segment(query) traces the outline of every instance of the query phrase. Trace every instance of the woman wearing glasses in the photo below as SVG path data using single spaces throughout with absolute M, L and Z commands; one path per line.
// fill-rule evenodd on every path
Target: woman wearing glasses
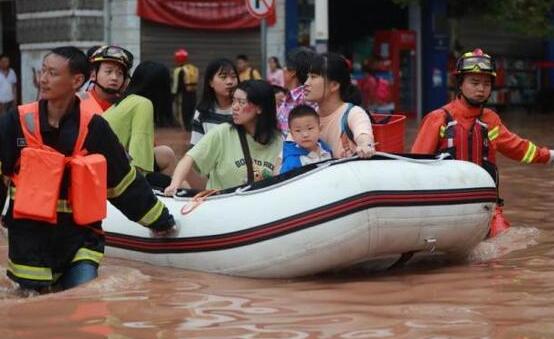
M 456 78 L 457 88 L 457 96 L 452 102 L 426 115 L 424 119 L 412 148 L 412 153 L 429 154 L 450 153 L 454 159 L 470 161 L 482 166 L 497 180 L 495 160 L 497 150 L 507 157 L 523 163 L 551 163 L 554 156 L 554 151 L 547 148 L 537 146 L 531 141 L 521 138 L 507 129 L 498 115 L 493 111 L 484 107 L 490 96 L 496 76 L 496 70 L 494 60 L 480 49 L 463 54 L 457 61 L 456 69 L 453 74 Z M 500 198 L 491 224 L 490 237 L 494 236 L 509 227 L 509 223 L 502 216 L 501 201 Z
M 266 81 L 258 80 L 248 80 L 239 84 L 232 97 L 232 123 L 223 123 L 214 127 L 180 160 L 174 173 L 171 183 L 165 190 L 165 194 L 169 196 L 174 195 L 189 173 L 193 168 L 202 175 L 209 177 L 206 189 L 224 189 L 271 177 L 274 170 L 276 161 L 282 147 L 282 141 L 277 125 L 275 101 L 273 94 L 273 88 Z

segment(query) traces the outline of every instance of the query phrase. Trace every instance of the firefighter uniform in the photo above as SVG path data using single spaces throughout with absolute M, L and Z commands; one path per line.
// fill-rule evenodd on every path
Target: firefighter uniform
M 538 146 L 529 140 L 521 138 L 506 127 L 496 113 L 490 109 L 471 106 L 465 103 L 462 98 L 458 98 L 445 106 L 426 115 L 424 119 L 412 148 L 412 153 L 435 154 L 444 151 L 454 153 L 450 150 L 455 149 L 455 154 L 451 154 L 457 159 L 471 161 L 482 165 L 482 159 L 495 163 L 496 151 L 509 158 L 524 163 L 550 163 L 550 152 L 548 148 Z M 455 135 L 449 135 L 448 130 L 455 131 Z M 479 133 L 483 127 L 486 133 Z
M 456 68 L 453 74 L 456 78 L 459 93 L 453 101 L 445 106 L 428 114 L 423 121 L 411 152 L 424 154 L 449 153 L 455 159 L 473 162 L 481 166 L 492 175 L 498 186 L 499 182 L 496 167 L 496 151 L 512 159 L 524 163 L 548 163 L 552 162 L 553 151 L 543 147 L 539 147 L 529 140 L 524 139 L 509 131 L 495 112 L 484 107 L 496 78 L 496 66 L 493 58 L 478 48 L 462 55 L 456 62 Z M 510 225 L 503 215 L 502 210 L 502 199 L 498 198 L 498 202 L 491 221 L 489 236 L 494 236 L 507 229 Z M 466 84 L 464 79 L 466 75 L 474 75 Z M 490 77 L 490 83 L 486 83 L 487 77 Z M 481 98 L 486 93 L 486 98 Z
M 11 200 L 6 216 L 6 224 L 9 236 L 9 247 L 8 276 L 22 286 L 35 289 L 52 286 L 66 270 L 75 264 L 84 261 L 98 265 L 103 255 L 105 243 L 100 221 L 85 225 L 77 225 L 74 220 L 70 204 L 67 199 L 70 179 L 66 170 L 60 188 L 59 199 L 57 205 L 57 223 L 53 224 L 41 221 L 14 218 L 13 213 L 15 191 L 18 187 L 10 187 Z M 84 141 L 84 148 L 91 154 L 101 154 L 106 159 L 108 196 L 109 201 L 130 219 L 153 230 L 166 230 L 174 224 L 173 218 L 164 205 L 155 196 L 142 175 L 130 166 L 125 151 L 105 120 L 98 115 L 94 115 L 88 125 L 88 132 Z M 84 107 L 77 98 L 72 110 L 61 119 L 57 129 L 49 125 L 47 113 L 47 102 L 42 100 L 38 103 L 40 132 L 43 144 L 68 157 L 72 155 L 79 132 L 80 110 Z M 26 145 L 18 112 L 14 111 L 0 117 L 0 156 L 3 174 L 12 177 L 19 172 L 19 162 L 21 151 Z

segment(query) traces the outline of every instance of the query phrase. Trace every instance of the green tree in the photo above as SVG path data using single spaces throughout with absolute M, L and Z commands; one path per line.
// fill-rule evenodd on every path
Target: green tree
M 448 16 L 454 18 L 459 18 L 470 15 L 483 16 L 485 19 L 490 20 L 510 31 L 523 33 L 531 36 L 548 37 L 554 37 L 554 0 L 443 0 L 448 2 Z M 419 3 L 424 5 L 425 0 L 393 0 L 394 3 L 402 6 L 406 6 L 412 3 Z

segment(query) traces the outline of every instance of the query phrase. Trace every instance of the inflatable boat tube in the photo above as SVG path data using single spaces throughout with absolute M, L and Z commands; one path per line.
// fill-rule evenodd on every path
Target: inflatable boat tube
M 181 215 L 181 209 L 192 201 L 189 197 L 184 199 L 160 197 L 177 220 L 178 230 L 171 237 L 155 237 L 145 228 L 129 220 L 111 205 L 104 224 L 107 244 L 106 253 L 109 256 L 186 269 L 238 276 L 260 278 L 290 278 L 349 267 L 358 264 L 415 253 L 465 254 L 486 237 L 497 196 L 495 184 L 488 172 L 473 163 L 453 160 L 444 160 L 404 158 L 381 154 L 369 160 L 349 159 L 313 165 L 249 186 L 236 188 L 207 198 L 187 215 Z

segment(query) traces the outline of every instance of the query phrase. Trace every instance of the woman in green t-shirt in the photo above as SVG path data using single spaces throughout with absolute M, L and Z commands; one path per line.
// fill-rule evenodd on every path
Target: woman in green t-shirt
M 232 106 L 232 123 L 226 123 L 218 125 L 211 130 L 180 160 L 174 173 L 171 183 L 165 190 L 165 194 L 169 196 L 174 195 L 177 189 L 182 186 L 184 179 L 193 168 L 201 174 L 209 177 L 206 189 L 223 189 L 266 178 L 272 176 L 276 161 L 283 145 L 277 125 L 275 102 L 272 87 L 266 81 L 258 80 L 249 80 L 239 84 L 233 95 Z M 241 133 L 243 138 L 246 149 L 241 146 Z

